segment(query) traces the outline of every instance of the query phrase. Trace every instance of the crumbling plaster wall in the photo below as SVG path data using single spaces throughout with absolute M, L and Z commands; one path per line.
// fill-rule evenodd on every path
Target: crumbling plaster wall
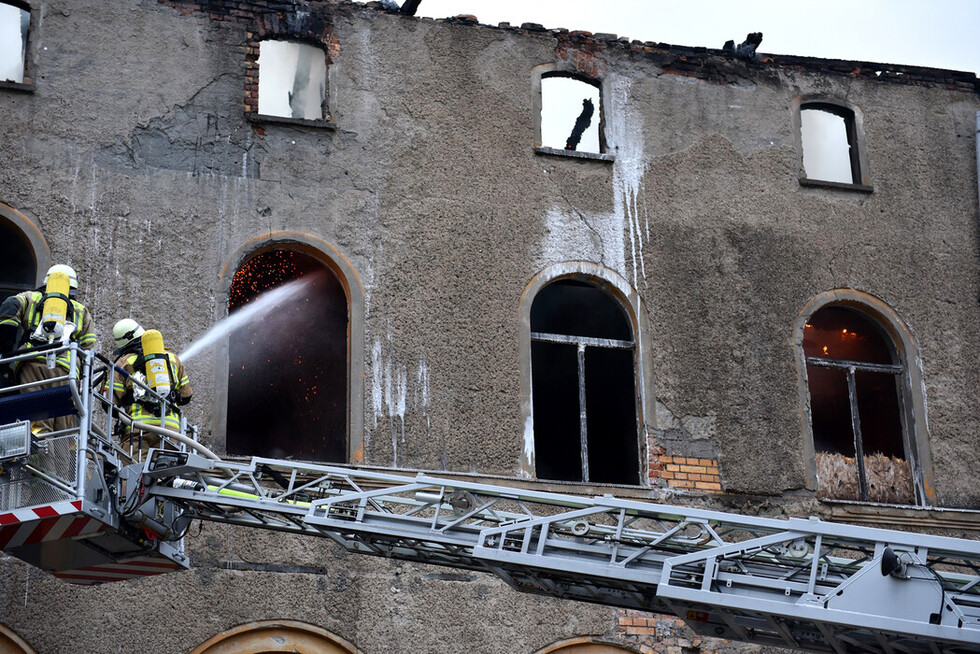
M 976 507 L 977 357 L 977 208 L 973 124 L 974 94 L 727 61 L 724 82 L 676 74 L 669 53 L 637 53 L 622 44 L 599 48 L 612 163 L 533 154 L 532 68 L 556 60 L 555 36 L 406 18 L 343 5 L 331 19 L 341 49 L 333 62 L 336 130 L 250 124 L 243 118 L 244 25 L 152 1 L 46 0 L 38 6 L 30 56 L 38 84 L 32 94 L 0 92 L 4 136 L 0 141 L 0 199 L 37 221 L 57 261 L 68 260 L 81 272 L 84 298 L 95 314 L 105 353 L 113 320 L 131 314 L 160 329 L 178 350 L 224 315 L 228 279 L 243 243 L 274 231 L 304 233 L 337 246 L 360 276 L 366 313 L 361 347 L 367 463 L 515 476 L 523 446 L 520 404 L 518 304 L 526 284 L 548 265 L 579 260 L 606 267 L 631 282 L 647 308 L 655 416 L 646 427 L 674 452 L 720 459 L 727 508 L 778 514 L 807 512 L 813 505 L 779 493 L 804 486 L 801 410 L 792 329 L 798 313 L 812 296 L 838 286 L 865 291 L 890 304 L 918 338 L 927 393 L 935 475 L 941 502 Z M 430 569 L 338 555 L 329 544 L 210 526 L 190 541 L 192 572 L 80 591 L 12 562 L 2 566 L 3 619 L 45 652 L 75 642 L 77 651 L 104 651 L 105 637 L 129 651 L 185 651 L 221 630 L 251 619 L 292 618 L 325 626 L 371 653 L 414 651 L 531 651 L 566 636 L 613 633 L 615 611 L 517 595 L 483 575 L 449 582 Z M 845 98 L 862 108 L 874 194 L 801 187 L 792 118 L 792 99 L 814 92 Z M 197 394 L 190 418 L 211 426 L 216 383 L 214 358 L 207 355 L 189 363 Z M 50 620 L 52 606 L 65 615 L 90 615 L 94 605 L 104 617 L 96 625 Z M 739 493 L 772 495 L 757 506 L 738 503 Z M 222 570 L 228 560 L 257 563 L 254 571 Z
M 7 162 L 2 199 L 38 220 L 57 257 L 76 263 L 103 335 L 115 319 L 133 312 L 162 328 L 179 349 L 224 314 L 225 290 L 242 244 L 273 231 L 304 233 L 337 246 L 360 276 L 366 313 L 362 360 L 367 463 L 514 475 L 522 449 L 516 309 L 525 283 L 550 264 L 580 260 L 607 267 L 633 283 L 649 311 L 654 391 L 667 424 L 646 426 L 676 448 L 719 453 L 727 491 L 774 493 L 804 485 L 800 415 L 791 329 L 797 313 L 813 295 L 835 287 L 857 288 L 890 303 L 920 340 L 940 497 L 961 505 L 976 500 L 960 466 L 970 464 L 976 412 L 962 390 L 976 381 L 976 366 L 967 348 L 976 328 L 976 205 L 971 128 L 975 94 L 727 61 L 711 80 L 677 74 L 669 54 L 638 54 L 622 44 L 590 49 L 590 68 L 603 74 L 610 163 L 533 155 L 532 69 L 556 59 L 555 36 L 394 16 L 345 5 L 329 18 L 340 47 L 331 66 L 337 130 L 249 124 L 242 116 L 245 22 L 214 20 L 187 1 L 171 7 L 146 0 L 121 12 L 103 3 L 44 2 L 30 56 L 39 77 L 35 93 L 2 95 L 11 135 L 1 146 Z M 873 194 L 801 187 L 792 115 L 793 98 L 812 94 L 842 97 L 862 108 Z M 215 362 L 204 356 L 190 365 L 199 395 L 191 416 L 210 425 Z M 702 426 L 695 432 L 673 429 L 676 421 Z

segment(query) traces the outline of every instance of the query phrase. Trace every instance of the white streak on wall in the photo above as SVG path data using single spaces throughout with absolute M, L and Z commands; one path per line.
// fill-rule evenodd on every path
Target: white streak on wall
M 524 438 L 524 457 L 525 465 L 521 467 L 520 473 L 522 477 L 531 478 L 535 465 L 533 410 L 532 415 L 528 415 L 525 420 L 523 440 Z
M 373 427 L 376 428 L 378 419 L 381 414 L 383 406 L 382 387 L 382 377 L 381 362 L 382 346 L 380 340 L 375 340 L 372 349 L 372 378 L 371 383 L 372 399 L 373 421 Z
M 416 365 L 408 365 L 397 362 L 397 354 L 392 345 L 392 337 L 389 333 L 387 338 L 375 340 L 372 347 L 372 357 L 371 368 L 372 425 L 376 429 L 379 423 L 387 419 L 389 425 L 392 448 L 392 465 L 399 466 L 399 446 L 407 442 L 406 423 L 409 411 L 421 411 L 424 418 L 427 434 L 430 423 L 428 412 L 430 404 L 430 393 L 428 365 L 424 353 Z M 413 377 L 409 375 L 409 368 L 417 371 Z
M 579 210 L 565 199 L 552 205 L 544 215 L 545 234 L 541 246 L 541 259 L 538 263 L 539 270 L 564 261 L 581 260 L 598 263 L 633 281 L 634 288 L 640 276 L 645 277 L 645 264 L 643 260 L 643 245 L 649 238 L 649 225 L 644 205 L 641 200 L 646 165 L 643 153 L 643 125 L 641 116 L 629 103 L 631 82 L 628 78 L 617 77 L 610 80 L 605 103 L 609 152 L 615 156 L 613 167 L 613 209 L 611 213 L 593 214 Z M 609 165 L 598 162 L 583 165 Z M 556 192 L 561 194 L 561 188 L 556 185 Z
M 641 211 L 645 223 L 646 213 L 639 198 L 643 188 L 643 177 L 646 167 L 643 154 L 643 120 L 630 102 L 631 81 L 623 76 L 610 79 L 608 105 L 609 144 L 616 157 L 613 167 L 614 213 L 628 225 L 633 287 L 637 287 L 638 275 L 645 278 L 645 266 L 643 258 L 643 234 L 641 230 Z M 629 278 L 625 270 L 617 271 Z

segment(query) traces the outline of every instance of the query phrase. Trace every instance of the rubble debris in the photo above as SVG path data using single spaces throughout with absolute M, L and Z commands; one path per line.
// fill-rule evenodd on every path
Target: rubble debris
M 736 47 L 733 40 L 726 41 L 723 47 L 724 52 L 732 54 L 736 57 L 748 60 L 756 60 L 756 48 L 761 44 L 763 37 L 762 32 L 748 33 L 745 41 L 744 41 Z
M 914 504 L 914 493 L 912 471 L 909 462 L 898 458 L 877 453 L 864 457 L 864 465 L 868 489 L 868 497 L 862 500 L 856 459 L 836 453 L 818 452 L 815 457 L 818 482 L 817 498 L 835 499 L 897 504 Z

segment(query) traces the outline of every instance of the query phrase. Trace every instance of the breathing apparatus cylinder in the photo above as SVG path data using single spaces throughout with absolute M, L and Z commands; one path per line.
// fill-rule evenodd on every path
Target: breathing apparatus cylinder
M 43 298 L 44 300 L 41 320 L 33 336 L 35 338 L 48 341 L 63 340 L 66 335 L 65 328 L 67 317 L 70 287 L 70 279 L 67 273 L 61 272 L 49 273 Z M 67 335 L 70 336 L 70 330 Z
M 172 380 L 170 379 L 169 358 L 164 348 L 163 338 L 161 332 L 151 329 L 144 332 L 141 337 L 141 341 L 145 366 L 147 385 L 160 395 L 166 397 L 170 394 Z

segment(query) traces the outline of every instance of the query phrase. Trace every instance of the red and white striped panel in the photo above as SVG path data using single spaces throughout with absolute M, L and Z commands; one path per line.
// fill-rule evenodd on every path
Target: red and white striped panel
M 116 581 L 120 581 L 182 570 L 183 566 L 170 560 L 162 555 L 149 554 L 122 561 L 110 562 L 78 569 L 52 573 L 57 577 L 76 584 L 89 585 Z
M 91 534 L 108 529 L 107 525 L 92 517 L 82 513 L 82 501 L 76 500 L 59 502 L 54 504 L 26 509 L 19 509 L 6 513 L 0 513 L 0 550 L 11 550 L 21 546 Z

